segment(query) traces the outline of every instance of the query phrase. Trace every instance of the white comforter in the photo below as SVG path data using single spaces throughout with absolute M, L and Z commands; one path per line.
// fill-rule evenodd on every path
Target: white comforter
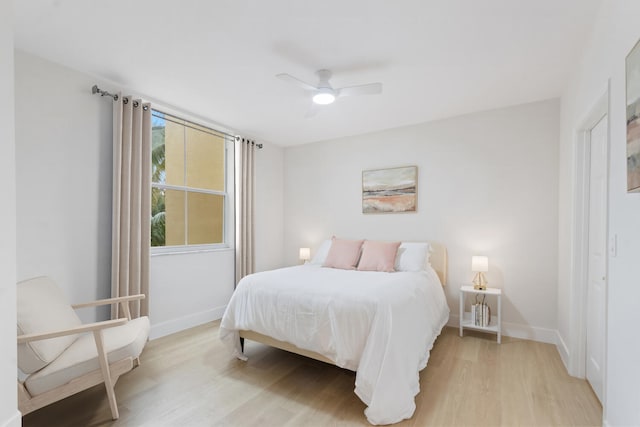
M 243 278 L 236 288 L 221 322 L 220 337 L 237 357 L 246 360 L 240 349 L 238 330 L 251 330 L 323 355 L 334 361 L 337 365 L 357 372 L 355 392 L 368 407 L 364 413 L 371 424 L 392 424 L 411 417 L 415 410 L 414 396 L 419 392 L 419 371 L 425 367 L 433 344 L 449 317 L 449 311 L 442 288 L 435 271 L 384 273 L 340 270 L 309 265 L 304 265 L 254 274 Z

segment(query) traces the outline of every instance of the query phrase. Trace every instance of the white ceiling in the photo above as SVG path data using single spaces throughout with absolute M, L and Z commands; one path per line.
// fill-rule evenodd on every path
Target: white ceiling
M 601 0 L 330 0 L 311 2 L 300 0 L 172 0 L 31 0 L 15 2 L 15 42 L 17 48 L 102 78 L 213 121 L 258 140 L 287 146 L 363 133 L 560 96 L 577 61 Z M 277 73 L 288 73 L 315 84 L 315 69 L 332 69 L 334 88 L 380 81 L 384 86 L 382 95 L 343 98 L 321 110 L 315 118 L 304 118 L 311 101 L 305 92 L 274 77 Z

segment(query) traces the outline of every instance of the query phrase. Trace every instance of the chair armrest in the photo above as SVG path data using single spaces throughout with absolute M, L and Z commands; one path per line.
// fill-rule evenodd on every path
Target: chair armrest
M 98 300 L 90 302 L 77 304 L 73 304 L 71 307 L 74 309 L 99 306 L 104 305 L 117 303 L 126 302 L 145 299 L 147 297 L 143 294 L 134 295 L 119 297 Z
M 98 330 L 123 325 L 129 321 L 125 318 L 119 318 L 121 319 L 116 319 L 86 324 L 71 328 L 55 331 L 22 335 L 18 336 L 17 339 L 18 344 L 26 343 L 28 342 L 53 338 Z

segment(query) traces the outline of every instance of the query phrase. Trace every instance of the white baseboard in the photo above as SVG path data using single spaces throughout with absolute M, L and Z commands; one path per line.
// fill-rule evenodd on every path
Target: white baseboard
M 542 328 L 507 322 L 503 322 L 502 327 L 502 331 L 504 335 L 516 338 L 526 339 L 556 345 L 556 337 L 557 331 L 552 329 Z
M 197 326 L 212 321 L 219 319 L 223 316 L 226 306 L 220 306 L 206 311 L 195 313 L 179 318 L 166 321 L 156 324 L 152 323 L 149 338 L 151 340 L 159 338 Z
M 557 332 L 556 330 L 530 326 L 526 325 L 502 321 L 502 335 L 511 337 L 536 341 L 546 343 L 553 344 L 557 344 Z M 449 320 L 447 324 L 448 326 L 459 327 L 459 315 L 450 314 Z
M 569 372 L 569 363 L 570 357 L 569 359 L 570 353 L 568 347 L 566 344 L 559 331 L 556 331 L 556 346 L 566 370 Z
M 17 410 L 16 410 L 13 416 L 4 421 L 0 422 L 0 426 L 3 427 L 21 427 L 22 423 L 22 414 Z

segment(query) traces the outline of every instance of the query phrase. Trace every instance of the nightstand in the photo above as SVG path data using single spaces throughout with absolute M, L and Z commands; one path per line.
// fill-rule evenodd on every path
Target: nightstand
M 497 334 L 497 342 L 501 344 L 501 300 L 502 294 L 501 289 L 488 287 L 484 290 L 478 290 L 468 284 L 460 287 L 460 293 L 459 302 L 460 306 L 459 311 L 460 326 L 459 327 L 460 335 L 462 338 L 464 329 L 470 329 Z M 471 312 L 465 312 L 465 298 L 466 294 L 486 296 L 494 297 L 497 301 L 497 313 L 493 313 L 491 317 L 491 323 L 487 326 L 481 326 L 475 325 L 471 318 Z

